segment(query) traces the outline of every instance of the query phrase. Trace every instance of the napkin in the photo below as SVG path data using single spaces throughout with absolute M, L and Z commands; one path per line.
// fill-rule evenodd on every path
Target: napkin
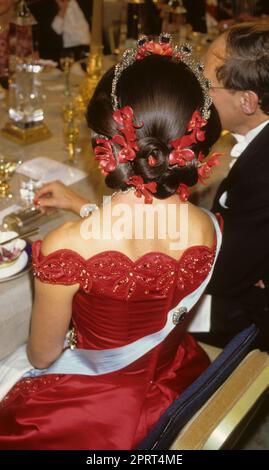
M 32 179 L 38 180 L 42 183 L 51 182 L 49 181 L 59 180 L 66 185 L 70 185 L 75 183 L 80 180 L 87 177 L 87 173 L 59 162 L 50 159 L 46 157 L 38 157 L 31 160 L 27 161 L 23 163 L 17 168 L 16 172 L 26 176 Z
M 196 305 L 193 308 L 192 312 L 195 311 L 194 319 L 190 322 L 188 329 L 189 332 L 209 332 L 211 325 L 211 308 L 212 296 L 205 294 L 200 299 Z

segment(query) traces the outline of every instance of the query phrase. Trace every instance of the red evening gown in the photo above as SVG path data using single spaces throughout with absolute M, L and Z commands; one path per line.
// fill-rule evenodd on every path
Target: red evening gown
M 162 343 L 128 366 L 121 370 L 97 376 L 69 375 L 48 375 L 40 377 L 20 379 L 0 404 L 0 449 L 133 449 L 144 438 L 170 404 L 210 363 L 205 353 L 187 332 L 186 320 L 176 326 Z M 134 262 L 120 252 L 106 251 L 85 260 L 74 251 L 65 249 L 59 250 L 45 257 L 41 252 L 41 241 L 33 244 L 33 263 L 35 274 L 41 281 L 49 283 L 68 284 L 80 283 L 80 288 L 73 300 L 72 324 L 75 330 L 78 348 L 91 349 L 104 349 L 122 346 L 161 329 L 166 322 L 168 311 L 177 305 L 181 299 L 198 287 L 208 274 L 214 259 L 216 249 L 203 246 L 194 246 L 186 250 L 178 261 L 167 255 L 155 252 L 147 253 Z

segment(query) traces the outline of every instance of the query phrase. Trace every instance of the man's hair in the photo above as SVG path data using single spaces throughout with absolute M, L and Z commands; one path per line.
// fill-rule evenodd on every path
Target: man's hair
M 259 99 L 259 104 L 261 109 L 264 113 L 269 115 L 269 24 L 257 23 L 252 22 L 250 23 L 244 23 L 233 26 L 231 29 L 224 33 L 226 37 L 226 52 L 227 56 L 223 65 L 217 71 L 217 78 L 224 84 L 225 88 L 232 90 L 249 90 L 255 92 Z

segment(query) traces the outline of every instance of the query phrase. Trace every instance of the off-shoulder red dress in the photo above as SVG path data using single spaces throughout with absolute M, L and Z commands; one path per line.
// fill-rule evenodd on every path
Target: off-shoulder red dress
M 67 375 L 46 375 L 41 377 L 20 379 L 0 404 L 0 449 L 132 449 L 142 440 L 170 404 L 210 363 L 205 353 L 186 331 L 186 320 L 176 326 L 162 343 L 128 366 L 121 370 L 97 376 Z M 78 348 L 91 349 L 107 349 L 125 345 L 163 328 L 169 310 L 178 304 L 181 299 L 198 287 L 208 274 L 214 259 L 216 249 L 198 245 L 187 249 L 178 261 L 165 254 L 152 252 L 144 255 L 134 262 L 120 252 L 110 251 L 103 252 L 86 260 L 72 250 L 62 249 L 44 257 L 41 252 L 41 241 L 33 244 L 33 263 L 35 274 L 41 281 L 49 283 L 68 284 L 79 283 L 80 287 L 73 300 L 72 321 L 76 334 Z

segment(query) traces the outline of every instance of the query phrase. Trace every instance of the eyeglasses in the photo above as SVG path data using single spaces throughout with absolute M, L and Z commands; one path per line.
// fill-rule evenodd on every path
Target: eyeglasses
M 211 86 L 210 84 L 209 89 L 209 90 L 213 90 L 213 91 L 217 89 L 222 89 L 229 90 L 227 88 L 219 86 Z
M 242 91 L 243 90 L 238 90 L 225 87 L 219 86 L 211 86 L 210 84 L 209 89 L 209 90 L 213 90 L 212 91 L 221 89 L 224 90 L 234 92 L 238 91 Z

